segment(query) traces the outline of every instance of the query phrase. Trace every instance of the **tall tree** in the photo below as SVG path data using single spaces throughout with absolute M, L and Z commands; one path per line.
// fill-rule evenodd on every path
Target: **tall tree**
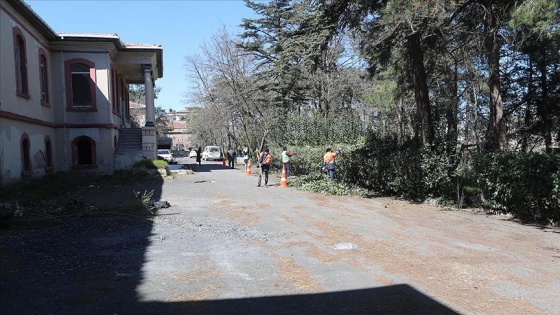
M 386 67 L 388 62 L 399 58 L 394 58 L 394 54 L 403 53 L 408 66 L 405 73 L 396 73 L 402 76 L 410 75 L 416 104 L 417 122 L 420 139 L 424 146 L 430 146 L 433 141 L 434 132 L 433 117 L 428 86 L 428 75 L 426 74 L 424 57 L 425 51 L 428 47 L 424 42 L 432 40 L 432 36 L 442 24 L 447 8 L 445 1 L 434 0 L 419 2 L 413 2 L 405 0 L 377 1 L 320 1 L 319 5 L 322 9 L 322 17 L 326 24 L 338 25 L 330 29 L 333 33 L 349 29 L 362 38 L 361 52 L 373 71 Z
M 247 144 L 254 148 L 264 135 L 268 133 L 274 117 L 274 108 L 268 101 L 267 92 L 259 88 L 264 82 L 258 82 L 255 73 L 256 64 L 253 56 L 238 47 L 234 38 L 223 29 L 202 45 L 203 56 L 190 56 L 186 58 L 186 67 L 189 75 L 197 87 L 191 95 L 194 101 L 203 105 L 205 109 L 200 113 L 199 118 L 201 120 L 199 132 L 207 129 L 203 125 L 209 121 L 214 121 L 220 126 L 219 130 L 226 136 L 222 139 L 213 136 L 214 132 L 207 133 L 211 139 L 207 140 L 220 145 L 238 145 Z
M 145 86 L 142 84 L 130 84 L 129 87 L 129 101 L 132 102 L 141 104 L 145 104 Z M 161 87 L 155 85 L 154 90 L 154 98 L 157 99 L 158 95 L 161 91 Z
M 530 75 L 528 79 L 528 101 L 526 129 L 531 133 L 539 134 L 544 138 L 545 150 L 551 153 L 554 121 L 558 126 L 560 113 L 558 109 L 560 101 L 560 76 L 558 64 L 560 63 L 560 9 L 557 2 L 552 0 L 530 0 L 523 3 L 514 9 L 509 25 L 514 29 L 520 51 L 528 56 L 528 67 Z M 534 104 L 539 121 L 533 128 L 529 128 L 531 113 L 529 104 Z M 557 128 L 556 132 L 560 134 L 560 128 Z

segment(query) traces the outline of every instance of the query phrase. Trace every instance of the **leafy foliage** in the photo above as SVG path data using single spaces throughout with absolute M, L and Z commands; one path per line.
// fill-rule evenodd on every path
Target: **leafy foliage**
M 139 161 L 138 161 L 133 164 L 133 169 L 137 168 L 152 169 L 156 169 L 159 167 L 155 165 L 155 161 L 162 161 L 160 160 L 155 160 L 143 159 Z M 162 163 L 158 162 L 156 163 L 160 163 L 160 164 Z
M 558 201 L 558 176 L 560 165 L 560 157 L 553 155 L 531 153 L 527 154 L 497 153 L 490 153 L 478 157 L 476 164 L 480 187 L 486 203 L 493 208 L 512 213 L 520 218 L 539 219 L 552 219 L 558 221 L 560 217 L 560 207 Z
M 354 116 L 350 113 L 343 113 L 337 116 L 333 115 L 324 116 L 312 115 L 290 115 L 282 125 L 284 130 L 280 130 L 272 133 L 279 136 L 278 143 L 289 143 L 297 146 L 304 145 L 320 145 L 326 143 L 349 143 L 361 140 L 361 122 Z
M 381 139 L 372 134 L 368 138 L 364 146 L 357 148 L 350 155 L 354 158 L 348 161 L 347 165 L 342 164 L 339 172 L 342 179 L 352 181 L 358 185 L 383 194 L 408 196 L 410 198 L 420 198 L 425 195 L 422 178 L 420 147 L 415 141 L 409 141 L 400 146 L 395 138 L 387 138 Z
M 331 195 L 354 195 L 364 197 L 368 195 L 368 190 L 358 187 L 358 186 L 338 181 L 329 180 L 325 175 L 316 174 L 314 175 L 306 175 L 298 177 L 290 181 L 290 185 L 297 187 L 302 190 L 311 192 L 320 193 Z

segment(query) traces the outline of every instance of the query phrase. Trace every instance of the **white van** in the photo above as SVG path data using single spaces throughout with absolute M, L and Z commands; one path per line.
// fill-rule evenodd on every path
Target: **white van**
M 203 151 L 202 154 L 202 159 L 205 160 L 222 160 L 222 156 L 220 147 L 216 146 L 206 146 Z

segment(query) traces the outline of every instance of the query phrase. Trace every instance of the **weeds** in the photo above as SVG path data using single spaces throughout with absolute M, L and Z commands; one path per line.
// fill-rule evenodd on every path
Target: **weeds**
M 299 176 L 290 181 L 290 185 L 302 190 L 311 192 L 328 194 L 331 195 L 354 195 L 363 197 L 367 196 L 368 192 L 366 189 L 346 183 L 341 182 L 334 180 L 328 180 L 326 176 L 320 174 L 318 175 L 311 175 Z
M 126 206 L 124 206 L 121 212 L 130 214 L 141 215 L 152 215 L 156 214 L 157 208 L 151 204 L 151 200 L 154 193 L 154 189 L 150 191 L 146 191 L 142 192 L 138 191 L 133 191 L 133 195 Z
M 118 172 L 110 176 L 87 176 L 64 173 L 51 174 L 43 177 L 30 180 L 0 191 L 0 227 L 7 227 L 14 222 L 21 222 L 44 221 L 56 222 L 90 216 L 105 214 L 119 214 L 141 216 L 151 215 L 155 214 L 154 207 L 150 205 L 150 199 L 153 195 L 153 191 L 134 192 L 127 204 L 120 206 L 108 208 L 102 208 L 91 205 L 84 201 L 84 197 L 89 189 L 104 186 L 113 186 L 145 181 L 154 178 L 145 173 L 133 172 Z

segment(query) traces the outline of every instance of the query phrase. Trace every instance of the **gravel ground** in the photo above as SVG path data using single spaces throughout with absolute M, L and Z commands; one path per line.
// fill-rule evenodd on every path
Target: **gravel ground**
M 256 188 L 257 176 L 245 176 L 245 169 L 224 169 L 220 163 L 206 162 L 192 175 L 180 175 L 175 179 L 167 178 L 161 182 L 113 187 L 91 187 L 90 203 L 107 206 L 124 204 L 135 191 L 154 191 L 154 198 L 169 201 L 171 207 L 160 210 L 158 216 L 148 219 L 117 216 L 81 219 L 53 226 L 4 231 L 0 233 L 0 314 L 387 314 L 560 314 L 560 230 L 553 228 L 521 224 L 506 216 L 490 216 L 468 211 L 446 211 L 427 205 L 382 198 L 336 197 L 306 193 L 278 186 L 279 179 L 272 177 L 268 187 Z

